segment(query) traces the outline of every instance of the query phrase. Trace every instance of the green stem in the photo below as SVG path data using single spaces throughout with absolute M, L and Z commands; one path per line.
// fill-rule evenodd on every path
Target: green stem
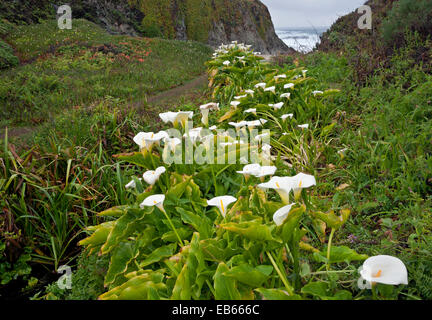
M 206 283 L 208 286 L 210 290 L 214 297 L 216 297 L 216 293 L 213 287 L 209 281 L 210 280 L 206 279 Z
M 336 229 L 332 228 L 329 239 L 328 243 L 327 254 L 327 271 L 331 270 L 330 269 L 330 258 L 331 248 L 333 237 Z
M 165 210 L 163 210 L 165 209 L 161 210 L 164 214 L 165 216 L 168 220 L 171 226 L 171 227 L 176 235 L 178 239 L 181 246 L 182 247 L 184 247 L 184 244 L 179 235 L 169 216 L 167 214 Z
M 273 266 L 278 274 L 280 278 L 284 284 L 289 294 L 290 295 L 294 295 L 293 289 L 288 282 L 288 281 L 284 275 L 283 275 L 273 258 L 270 252 L 266 252 Z

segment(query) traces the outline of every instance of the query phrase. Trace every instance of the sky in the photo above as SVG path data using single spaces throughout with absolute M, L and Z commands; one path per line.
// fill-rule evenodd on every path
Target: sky
M 353 11 L 364 4 L 367 0 L 260 0 L 269 8 L 275 28 L 292 27 L 328 27 L 340 17 Z

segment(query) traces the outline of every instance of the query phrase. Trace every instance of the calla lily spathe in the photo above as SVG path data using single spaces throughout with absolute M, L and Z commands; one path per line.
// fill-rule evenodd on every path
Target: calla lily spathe
M 380 283 L 390 285 L 408 284 L 408 273 L 406 267 L 403 262 L 399 259 L 395 257 L 386 255 L 379 255 L 371 257 L 364 261 L 362 268 L 360 272 L 362 278 L 370 283 Z
M 244 113 L 251 113 L 256 115 L 257 111 L 257 109 L 255 108 L 252 108 L 245 110 Z
M 308 129 L 309 128 L 309 124 L 304 124 L 302 125 L 298 125 L 299 128 L 304 129 Z
M 235 108 L 236 108 L 242 103 L 239 101 L 233 101 L 229 104 Z
M 284 105 L 284 103 L 282 102 L 275 104 L 269 104 L 269 106 L 274 108 L 275 111 L 281 109 Z
M 165 195 L 161 194 L 157 194 L 148 197 L 140 204 L 140 208 L 143 209 L 145 208 L 143 207 L 150 207 L 154 206 L 158 207 L 161 211 L 165 212 L 165 210 L 163 206 L 163 203 L 165 199 Z
M 128 184 L 125 185 L 125 189 L 129 189 L 136 188 L 136 184 L 135 180 L 131 180 Z M 142 179 L 140 178 L 137 180 L 142 181 Z
M 293 118 L 294 115 L 292 114 L 285 114 L 281 116 L 281 119 L 284 121 L 286 121 L 287 118 Z
M 260 165 L 255 163 L 256 164 L 249 164 L 245 166 L 244 166 L 242 171 L 237 171 L 237 173 L 244 175 L 246 179 L 248 179 L 250 175 L 254 175 L 260 172 L 261 168 L 261 166 Z
M 209 104 L 202 105 L 201 104 L 200 109 L 202 116 L 202 120 L 201 118 L 202 123 L 206 126 L 208 125 L 208 122 L 209 112 L 215 110 L 219 110 L 219 103 L 207 103 Z
M 277 226 L 281 226 L 288 216 L 292 208 L 295 204 L 296 203 L 294 203 L 285 206 L 276 211 L 273 216 L 273 220 Z
M 227 207 L 232 203 L 236 202 L 238 200 L 234 197 L 230 196 L 219 196 L 221 197 L 216 197 L 212 199 L 207 201 L 208 205 L 211 206 L 217 206 L 220 211 L 223 217 L 225 218 L 227 211 Z
M 316 185 L 316 180 L 314 176 L 302 173 L 300 173 L 295 176 L 291 177 L 292 181 L 292 187 L 294 194 L 296 200 L 299 197 L 302 190 L 303 189 Z
M 260 88 L 264 89 L 265 88 L 267 84 L 265 83 L 259 83 L 254 86 L 256 88 Z
M 289 83 L 284 85 L 284 89 L 289 89 L 294 87 L 295 86 L 294 83 Z
M 193 111 L 180 111 L 178 112 L 168 112 L 159 114 L 160 119 L 161 118 L 164 123 L 171 123 L 175 126 L 180 122 L 183 128 L 185 126 L 188 119 L 192 119 L 193 115 Z
M 164 167 L 160 167 L 153 171 L 153 170 L 146 171 L 143 175 L 143 178 L 146 183 L 153 186 L 158 180 L 162 174 L 166 172 L 166 168 Z
M 257 172 L 253 173 L 254 176 L 263 180 L 264 180 L 263 178 L 267 176 L 273 176 L 277 170 L 277 167 L 273 166 L 261 166 L 259 170 Z
M 150 150 L 154 144 L 159 143 L 160 141 L 169 137 L 167 133 L 165 131 L 161 131 L 157 133 L 156 134 L 152 132 L 141 132 L 136 135 L 133 139 L 136 144 L 139 145 L 140 149 L 143 149 Z
M 291 95 L 291 93 L 285 93 L 280 96 L 281 98 L 285 98 L 289 99 Z
M 262 189 L 273 189 L 278 193 L 281 198 L 283 203 L 288 204 L 289 204 L 289 194 L 292 189 L 292 181 L 291 177 L 278 177 L 276 176 L 271 178 L 269 182 L 259 184 L 258 187 Z
M 275 93 L 275 91 L 276 87 L 274 86 L 270 86 L 272 87 L 265 88 L 264 91 L 266 92 L 270 92 Z

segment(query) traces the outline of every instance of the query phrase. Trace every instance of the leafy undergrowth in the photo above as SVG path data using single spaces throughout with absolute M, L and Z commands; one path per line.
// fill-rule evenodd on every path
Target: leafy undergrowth
M 3 71 L 0 80 L 1 126 L 29 125 L 39 124 L 53 117 L 63 110 L 90 104 L 110 96 L 117 99 L 132 101 L 145 101 L 148 95 L 180 85 L 205 71 L 203 64 L 209 57 L 210 49 L 205 45 L 189 41 L 185 42 L 160 39 L 137 38 L 109 35 L 96 25 L 85 20 L 74 20 L 73 30 L 59 30 L 55 21 L 49 21 L 39 24 L 15 27 L 6 39 L 14 48 L 22 63 L 19 67 Z

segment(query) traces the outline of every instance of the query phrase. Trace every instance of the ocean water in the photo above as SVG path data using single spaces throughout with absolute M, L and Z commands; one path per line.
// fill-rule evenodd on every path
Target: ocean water
M 284 41 L 288 46 L 300 52 L 306 53 L 312 51 L 316 45 L 320 42 L 320 36 L 329 28 L 325 27 L 320 27 L 318 28 L 280 28 L 276 29 L 276 33 L 280 39 Z

